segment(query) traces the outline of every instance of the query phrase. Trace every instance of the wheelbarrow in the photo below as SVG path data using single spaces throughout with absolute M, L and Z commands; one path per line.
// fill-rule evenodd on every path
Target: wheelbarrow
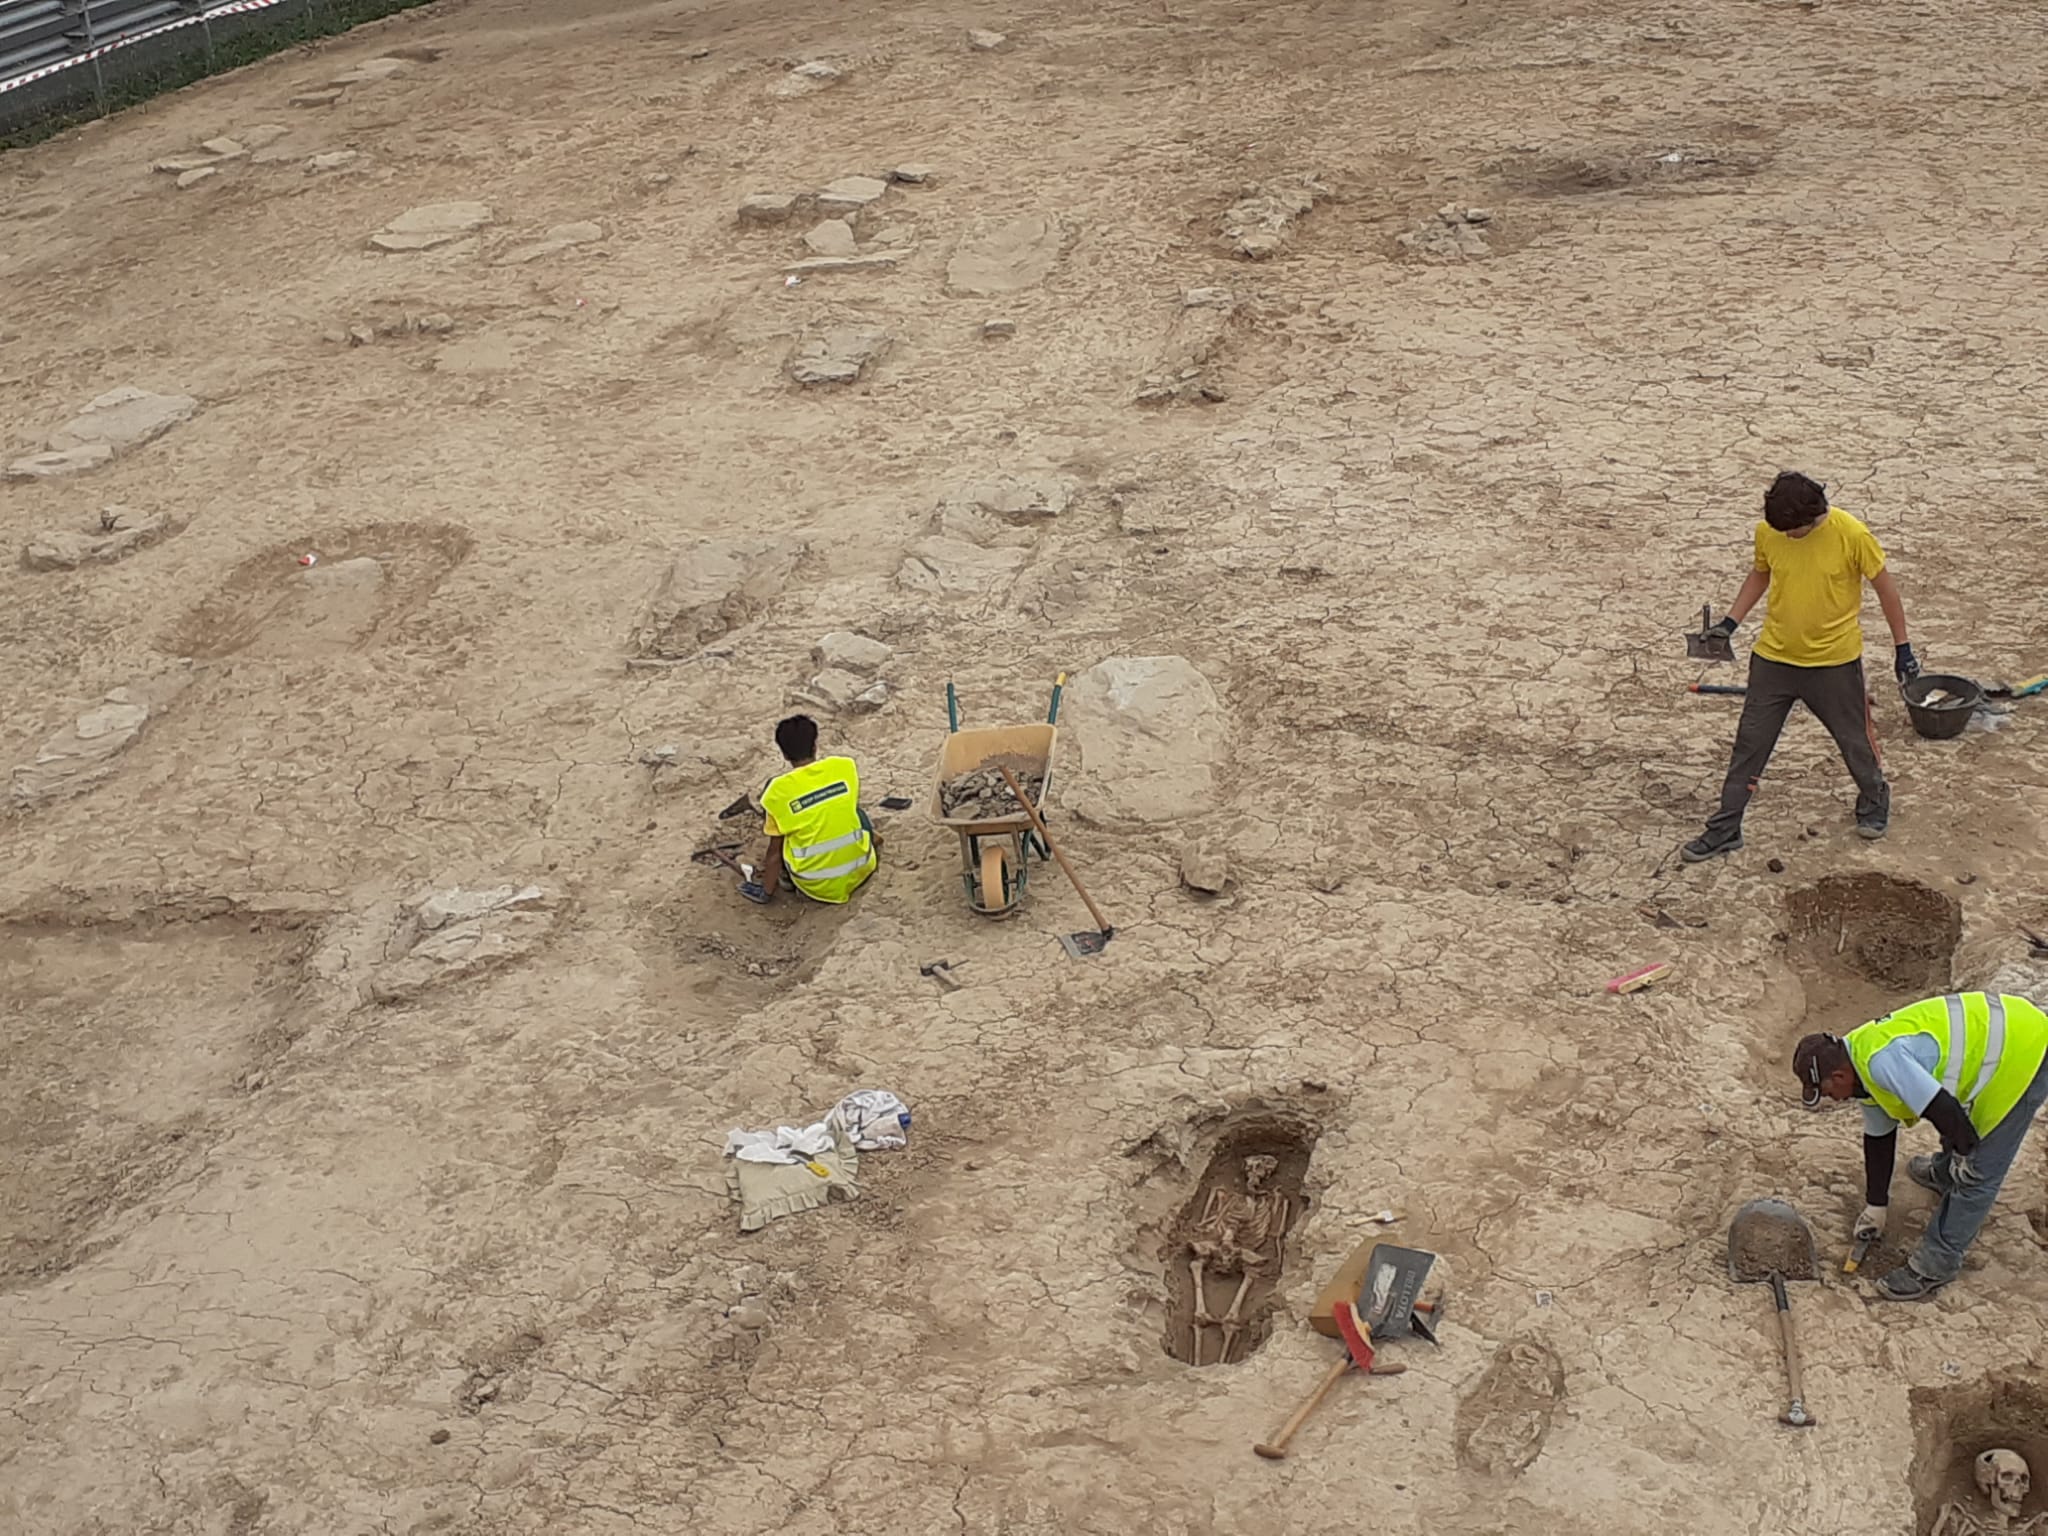
M 956 833 L 961 844 L 963 885 L 971 910 L 990 917 L 1014 913 L 1027 888 L 1031 854 L 1044 862 L 1051 854 L 1021 806 L 1013 813 L 990 815 L 968 810 L 949 816 L 944 805 L 943 786 L 967 774 L 993 766 L 1007 767 L 1020 781 L 1028 775 L 1043 777 L 1035 808 L 1042 819 L 1050 789 L 1058 716 L 1065 675 L 1061 674 L 1053 689 L 1045 723 L 961 729 L 957 691 L 951 682 L 947 686 L 949 730 L 939 757 L 931 802 L 933 819 Z

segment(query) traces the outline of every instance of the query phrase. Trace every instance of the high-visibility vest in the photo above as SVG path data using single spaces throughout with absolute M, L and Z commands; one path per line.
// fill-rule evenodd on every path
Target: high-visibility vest
M 762 805 L 783 839 L 782 855 L 801 893 L 827 903 L 844 903 L 872 873 L 878 862 L 869 831 L 858 809 L 859 780 L 856 766 L 849 757 L 832 756 L 792 769 L 774 778 L 763 792 Z
M 1987 1135 L 2027 1091 L 2048 1052 L 2048 1015 L 2024 998 L 1976 992 L 1929 998 L 1849 1031 L 1843 1039 L 1866 1094 L 1893 1119 L 1908 1126 L 1920 1118 L 1902 1101 L 1871 1082 L 1868 1063 L 1882 1048 L 1907 1035 L 1928 1035 L 1936 1040 L 1941 1055 L 1933 1074 L 1945 1090 L 1962 1103 L 1979 1135 Z

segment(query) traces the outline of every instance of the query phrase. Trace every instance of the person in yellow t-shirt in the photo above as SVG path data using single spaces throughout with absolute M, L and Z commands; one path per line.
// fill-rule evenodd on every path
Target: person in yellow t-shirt
M 1804 703 L 1832 735 L 1857 785 L 1856 832 L 1865 839 L 1883 838 L 1889 824 L 1890 794 L 1876 750 L 1863 667 L 1860 610 L 1865 581 L 1875 591 L 1895 645 L 1895 672 L 1901 683 L 1920 673 L 1920 664 L 1909 641 L 1903 605 L 1878 541 L 1859 519 L 1830 506 L 1822 483 L 1789 470 L 1778 475 L 1764 497 L 1764 520 L 1755 527 L 1753 567 L 1717 630 L 1731 636 L 1754 605 L 1768 593 L 1767 619 L 1752 652 L 1746 697 L 1719 806 L 1701 835 L 1682 847 L 1684 862 L 1698 862 L 1742 848 L 1742 819 L 1794 703 Z
M 760 797 L 768 842 L 760 880 L 741 883 L 741 895 L 760 904 L 773 899 L 785 874 L 800 894 L 826 904 L 844 904 L 872 876 L 879 864 L 880 842 L 859 802 L 859 774 L 853 759 L 843 756 L 817 757 L 818 726 L 809 716 L 794 715 L 779 722 L 774 736 L 790 768 L 767 783 Z

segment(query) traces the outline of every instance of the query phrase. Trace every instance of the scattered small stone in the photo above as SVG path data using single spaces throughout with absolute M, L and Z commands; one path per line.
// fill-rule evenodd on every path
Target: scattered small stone
M 984 339 L 1011 339 L 1017 334 L 1017 323 L 1012 319 L 990 319 L 983 322 L 980 333 Z
M 881 198 L 888 191 L 888 183 L 872 176 L 854 175 L 839 178 L 830 183 L 817 194 L 818 205 L 829 210 L 859 210 Z
M 1181 877 L 1184 884 L 1192 890 L 1209 894 L 1221 894 L 1229 883 L 1227 854 L 1220 845 L 1212 841 L 1190 840 L 1183 848 L 1181 856 Z
M 301 92 L 289 98 L 288 105 L 300 108 L 312 108 L 330 106 L 340 99 L 344 93 L 343 89 L 338 87 L 326 87 Z
M 1782 858 L 1774 857 L 1767 861 L 1767 868 L 1771 873 L 1776 874 L 1785 872 L 1787 866 Z
M 1489 210 L 1449 204 L 1443 207 L 1413 230 L 1398 237 L 1397 245 L 1427 261 L 1448 262 L 1486 258 L 1494 254 L 1485 237 L 1485 230 L 1493 218 Z
M 887 702 L 889 691 L 886 682 L 865 677 L 838 667 L 826 667 L 811 680 L 807 687 L 795 694 L 796 700 L 851 714 L 871 713 Z
M 662 172 L 648 174 L 643 180 L 643 186 L 650 188 L 661 188 L 672 184 L 674 178 L 671 173 Z
M 838 669 L 863 676 L 872 677 L 893 657 L 893 649 L 885 643 L 853 632 L 835 631 L 824 636 L 812 650 L 813 661 L 822 667 Z
M 770 94 L 784 98 L 802 97 L 827 89 L 844 77 L 839 69 L 823 61 L 814 60 L 801 64 L 790 70 L 770 88 Z
M 176 187 L 181 190 L 188 189 L 220 174 L 216 168 L 208 166 L 189 170 L 180 174 L 176 179 Z
M 871 239 L 874 245 L 888 247 L 909 245 L 915 239 L 914 231 L 906 226 L 892 224 L 877 230 Z
M 886 174 L 886 179 L 893 182 L 918 185 L 931 183 L 935 178 L 935 172 L 930 166 L 920 163 L 909 163 L 890 168 Z
M 1205 287 L 1187 290 L 1152 367 L 1143 378 L 1136 398 L 1140 404 L 1162 404 L 1186 401 L 1218 401 L 1228 397 L 1224 386 L 1208 370 L 1220 350 L 1235 312 L 1235 297 L 1225 288 Z
M 760 1297 L 750 1296 L 743 1298 L 727 1311 L 727 1318 L 737 1327 L 751 1330 L 767 1327 L 772 1320 L 772 1314 L 764 1301 Z
M 248 150 L 245 145 L 233 138 L 223 136 L 203 141 L 200 147 L 206 152 L 219 158 L 238 158 L 247 154 Z
M 807 385 L 851 383 L 887 348 L 889 334 L 879 326 L 839 326 L 805 337 L 790 360 L 789 371 L 799 384 Z
M 797 194 L 785 193 L 752 194 L 739 205 L 737 217 L 742 225 L 765 225 L 782 223 L 791 218 L 804 200 Z
M 993 51 L 1003 48 L 1008 41 L 1007 35 L 1001 32 L 987 29 L 970 29 L 967 36 L 971 48 L 980 51 Z
M 239 131 L 235 136 L 244 147 L 252 152 L 266 149 L 287 135 L 291 130 L 284 124 L 258 124 Z
M 356 162 L 360 152 L 350 149 L 315 154 L 305 161 L 305 169 L 310 175 L 343 169 Z
M 1248 192 L 1224 214 L 1223 233 L 1235 254 L 1247 260 L 1263 260 L 1275 254 L 1283 247 L 1295 223 L 1311 211 L 1317 202 L 1331 195 L 1328 188 L 1311 176 Z
M 179 155 L 165 158 L 152 163 L 151 170 L 157 173 L 181 175 L 193 170 L 209 168 L 215 165 L 216 157 L 209 155 Z
M 1968 886 L 1975 883 L 1977 876 L 1972 872 L 1966 872 L 1955 876 L 1957 884 Z
M 1045 776 L 1032 764 L 1015 757 L 994 762 L 941 784 L 939 795 L 944 816 L 979 819 L 1016 815 L 1022 810 L 1005 782 L 999 767 L 1007 767 L 1035 807 L 1042 800 Z
M 492 222 L 493 214 L 489 205 L 472 200 L 424 205 L 408 210 L 371 238 L 370 244 L 377 249 L 394 252 L 406 252 L 432 248 L 455 240 Z
M 357 325 L 350 328 L 347 333 L 348 343 L 352 347 L 372 344 L 375 339 L 375 332 L 371 327 L 363 325 Z
M 444 1428 L 440 1428 L 433 1431 L 429 1437 L 430 1443 L 436 1445 L 446 1444 L 451 1438 L 450 1431 Z
M 415 327 L 420 333 L 440 335 L 451 333 L 455 327 L 455 321 L 453 317 L 443 312 L 431 312 L 417 318 Z
M 804 242 L 815 254 L 823 256 L 852 256 L 858 254 L 858 244 L 851 226 L 843 219 L 834 218 L 824 220 L 805 233 Z

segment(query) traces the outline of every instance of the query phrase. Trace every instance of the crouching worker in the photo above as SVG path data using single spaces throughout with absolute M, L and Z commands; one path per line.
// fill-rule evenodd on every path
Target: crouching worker
M 1911 1157 L 1906 1170 L 1912 1181 L 1940 1196 L 1933 1216 L 1907 1262 L 1877 1281 L 1877 1294 L 1891 1300 L 1926 1300 L 1957 1276 L 2048 1093 L 2048 1014 L 2021 997 L 1973 992 L 1925 999 L 1844 1034 L 1808 1034 L 1796 1047 L 1793 1063 L 1807 1106 L 1854 1098 L 1863 1106 L 1866 1204 L 1853 1229 L 1855 1239 L 1876 1239 L 1886 1228 L 1899 1126 L 1925 1119 L 1940 1133 L 1941 1153 Z
M 855 763 L 847 756 L 817 757 L 818 725 L 809 717 L 796 714 L 779 722 L 774 736 L 790 768 L 770 781 L 761 794 L 768 845 L 759 880 L 741 883 L 741 895 L 760 904 L 774 899 L 785 872 L 795 889 L 813 901 L 843 905 L 873 874 L 879 863 L 879 845 L 865 812 L 859 808 L 859 778 Z

